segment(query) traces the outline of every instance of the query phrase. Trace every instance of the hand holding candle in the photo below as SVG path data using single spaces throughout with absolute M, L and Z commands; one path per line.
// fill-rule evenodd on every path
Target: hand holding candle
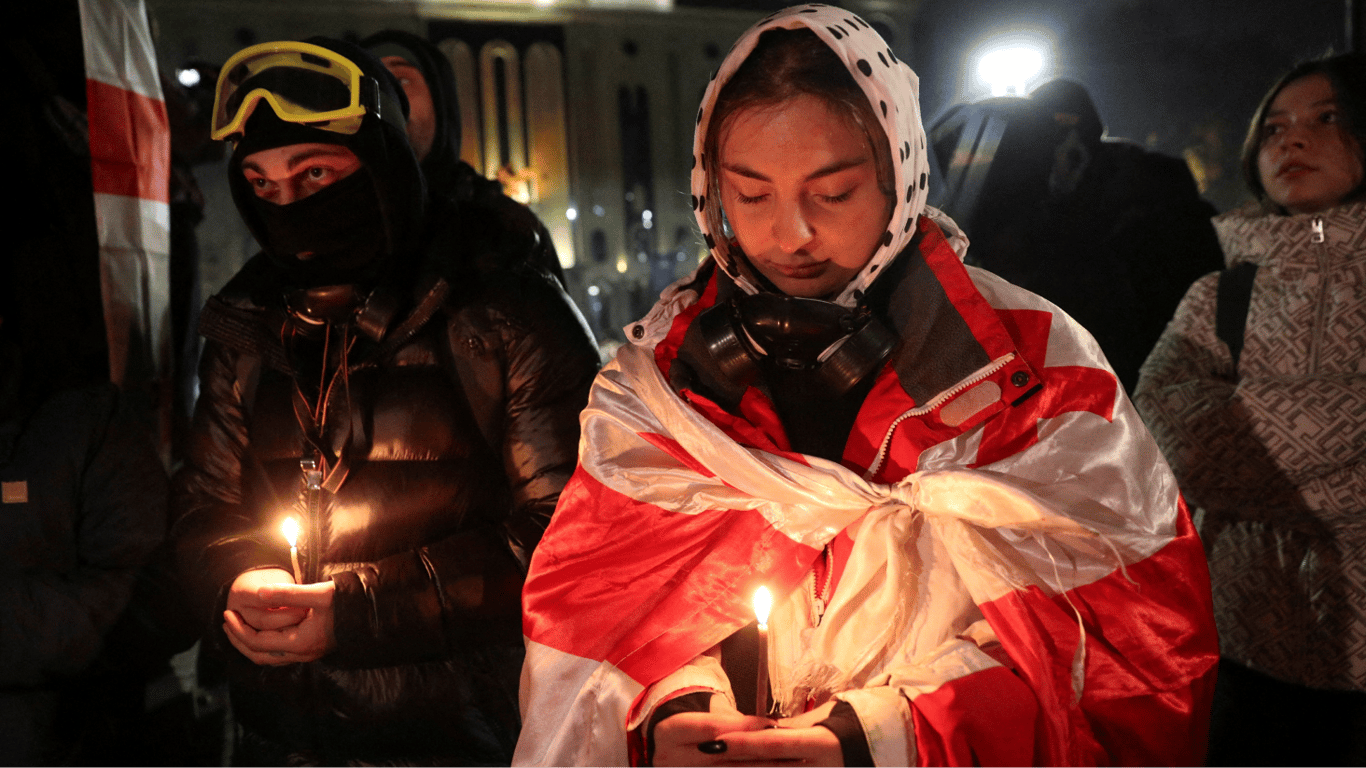
M 282 526 L 282 531 L 285 538 L 290 547 L 290 554 L 295 584 L 303 584 L 298 556 L 297 541 L 299 530 L 299 525 L 297 520 L 293 516 L 286 518 Z
M 290 573 L 278 567 L 246 571 L 235 580 L 230 590 L 222 628 L 229 642 L 251 661 L 265 666 L 313 661 L 335 649 L 334 623 L 332 605 L 335 586 L 333 581 L 301 585 L 290 582 Z
M 753 600 L 753 605 L 758 625 L 759 642 L 756 687 L 756 700 L 755 715 L 766 716 L 769 710 L 768 657 L 768 633 L 767 622 L 772 604 L 771 594 L 767 587 L 760 586 L 756 591 Z

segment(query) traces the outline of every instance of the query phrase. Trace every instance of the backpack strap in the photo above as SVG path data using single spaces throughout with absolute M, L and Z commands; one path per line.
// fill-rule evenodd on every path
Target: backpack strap
M 1244 342 L 1244 336 L 1251 295 L 1258 266 L 1251 262 L 1242 262 L 1220 273 L 1217 293 L 1216 316 L 1216 334 L 1229 348 L 1236 372 Z

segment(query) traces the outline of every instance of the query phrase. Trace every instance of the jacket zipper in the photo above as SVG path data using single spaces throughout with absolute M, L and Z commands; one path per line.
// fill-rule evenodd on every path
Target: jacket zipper
M 1326 248 L 1320 247 L 1314 250 L 1321 277 L 1319 295 L 1317 299 L 1315 325 L 1311 330 L 1309 367 L 1311 371 L 1318 370 L 1323 329 L 1326 322 L 1327 300 L 1330 290 L 1329 282 L 1331 278 Z M 1327 241 L 1323 217 L 1315 215 L 1310 222 L 1310 243 L 1322 246 Z
M 824 578 L 818 581 L 813 570 L 812 576 L 811 593 L 812 600 L 811 609 L 812 627 L 819 627 L 829 604 L 835 562 L 833 547 L 828 543 L 824 548 L 822 555 L 824 559 Z
M 306 583 L 315 583 L 320 580 L 321 514 L 322 474 L 316 457 L 307 457 L 299 460 L 305 488 L 306 536 L 305 542 L 308 546 L 303 577 Z
M 865 480 L 869 480 L 877 474 L 886 458 L 894 431 L 904 420 L 930 412 L 957 394 L 979 383 L 1004 367 L 1016 358 L 1016 353 L 1011 352 L 993 361 L 986 366 L 962 381 L 937 395 L 925 404 L 908 410 L 892 421 L 888 428 L 873 462 L 863 476 Z

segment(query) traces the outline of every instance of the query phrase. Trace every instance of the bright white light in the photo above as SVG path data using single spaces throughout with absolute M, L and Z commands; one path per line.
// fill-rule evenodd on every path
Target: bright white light
M 293 517 L 287 517 L 282 525 L 282 532 L 287 542 L 290 547 L 295 547 L 299 531 L 299 522 Z
M 993 96 L 1025 96 L 1032 88 L 1051 75 L 1054 42 L 1050 33 L 1040 30 L 1015 29 L 985 38 L 976 48 L 971 60 L 975 59 L 974 75 L 978 85 L 973 89 L 979 94 L 986 90 Z
M 1003 96 L 1013 92 L 1017 95 L 1024 95 L 1028 82 L 1041 71 L 1043 62 L 1042 54 L 1038 50 L 1020 47 L 994 50 L 984 55 L 979 61 L 979 73 L 983 79 L 990 84 L 993 96 Z
M 573 207 L 569 207 L 566 211 L 566 216 L 569 221 L 574 221 L 577 219 L 578 213 L 577 209 Z
M 767 623 L 772 604 L 772 597 L 770 592 L 767 587 L 761 586 L 756 590 L 753 600 L 753 605 L 758 625 L 762 628 L 766 628 Z
M 199 84 L 201 77 L 200 72 L 196 69 L 176 69 L 176 77 L 180 84 L 186 87 L 193 87 Z
M 599 286 L 595 285 L 590 285 L 587 289 L 588 295 L 593 296 L 597 296 L 601 293 Z
M 647 209 L 642 212 L 642 219 L 647 222 L 653 219 L 653 214 L 651 210 Z

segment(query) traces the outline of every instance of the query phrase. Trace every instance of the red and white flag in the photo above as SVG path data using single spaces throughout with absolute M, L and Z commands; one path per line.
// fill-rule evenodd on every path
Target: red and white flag
M 843 465 L 786 451 L 767 436 L 754 407 L 746 420 L 681 399 L 663 378 L 654 349 L 627 345 L 601 373 L 584 414 L 580 464 L 533 559 L 524 594 L 523 730 L 514 764 L 622 765 L 641 756 L 627 736 L 659 699 L 652 687 L 752 620 L 750 597 L 761 583 L 778 595 L 770 625 L 770 662 L 775 699 L 799 710 L 804 692 L 839 694 L 864 718 L 885 716 L 899 738 L 869 738 L 877 764 L 1192 764 L 1201 762 L 1217 651 L 1204 554 L 1166 463 L 1089 336 L 1053 306 L 986 273 L 965 271 L 933 226 L 925 223 L 924 256 L 992 361 L 938 398 L 899 405 L 863 441 L 878 455 L 867 478 Z M 1024 358 L 1044 384 L 1034 396 L 973 423 L 943 416 L 982 382 L 992 382 Z M 845 563 L 823 621 L 812 628 L 804 585 L 823 547 L 840 539 Z M 715 295 L 711 288 L 699 296 L 665 295 L 679 328 Z M 890 400 L 901 390 L 889 365 L 868 398 Z M 889 465 L 915 468 L 899 478 Z
M 169 360 L 169 209 L 170 129 L 143 0 L 79 0 L 87 81 L 87 104 L 93 185 L 100 252 L 100 274 L 112 380 L 122 385 L 165 377 Z

